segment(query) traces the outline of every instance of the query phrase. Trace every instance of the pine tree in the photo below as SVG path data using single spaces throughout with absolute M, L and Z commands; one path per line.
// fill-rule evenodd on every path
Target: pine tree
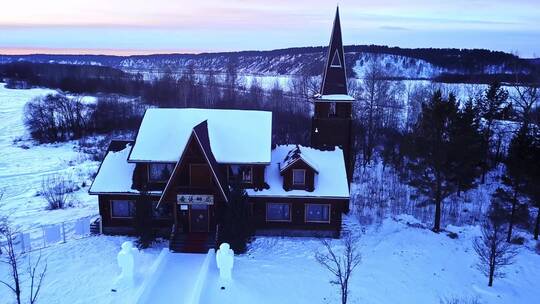
M 149 247 L 154 241 L 155 243 L 156 236 L 152 228 L 152 206 L 150 198 L 146 191 L 141 191 L 141 196 L 135 202 L 135 217 L 134 222 L 136 236 L 138 237 L 136 244 L 139 249 L 144 249 Z
M 534 138 L 533 145 L 529 151 L 532 156 L 532 162 L 529 167 L 528 176 L 528 183 L 525 189 L 526 194 L 528 195 L 532 203 L 537 209 L 537 214 L 535 222 L 534 233 L 534 239 L 537 240 L 539 239 L 540 229 L 540 133 L 538 129 L 535 130 L 536 133 Z
M 534 140 L 527 125 L 525 123 L 512 140 L 510 144 L 507 157 L 505 161 L 506 169 L 506 173 L 502 178 L 503 184 L 507 187 L 499 188 L 495 193 L 495 197 L 502 203 L 510 204 L 510 209 L 508 217 L 508 224 L 507 241 L 510 242 L 512 238 L 512 231 L 517 219 L 516 216 L 521 203 L 520 196 L 525 195 L 530 192 L 534 192 L 533 188 L 538 186 L 534 183 L 531 177 L 534 176 L 533 170 L 535 166 L 535 157 L 538 158 L 534 153 Z
M 472 100 L 469 100 L 465 105 L 457 114 L 457 119 L 455 119 L 450 132 L 452 143 L 452 149 L 450 155 L 452 163 L 455 167 L 454 172 L 456 180 L 457 194 L 459 196 L 461 192 L 475 187 L 477 178 L 480 174 L 480 167 L 483 158 L 481 145 L 482 135 L 479 129 L 479 118 L 476 113 Z
M 247 194 L 245 190 L 235 178 L 231 183 L 231 190 L 228 203 L 225 204 L 219 230 L 218 243 L 228 243 L 235 253 L 244 253 L 247 249 L 247 244 L 253 233 L 253 232 L 249 218 L 249 204 L 247 200 Z
M 402 175 L 405 182 L 414 187 L 430 201 L 435 204 L 435 211 L 433 231 L 439 232 L 440 228 L 442 205 L 442 201 L 454 191 L 454 186 L 451 181 L 455 180 L 453 169 L 456 167 L 451 163 L 450 150 L 451 152 L 450 132 L 451 126 L 457 115 L 457 106 L 453 100 L 444 100 L 440 90 L 435 92 L 430 101 L 422 106 L 422 112 L 418 122 L 410 135 L 409 133 L 410 140 L 405 141 L 401 151 L 406 157 L 407 173 Z
M 493 135 L 493 126 L 495 121 L 502 118 L 505 111 L 509 95 L 507 90 L 503 89 L 499 83 L 492 83 L 482 96 L 477 102 L 477 111 L 484 121 L 482 131 L 484 137 L 482 143 L 482 150 L 485 154 L 482 164 L 482 182 L 485 182 L 485 177 L 488 170 L 491 165 L 490 160 L 490 146 Z

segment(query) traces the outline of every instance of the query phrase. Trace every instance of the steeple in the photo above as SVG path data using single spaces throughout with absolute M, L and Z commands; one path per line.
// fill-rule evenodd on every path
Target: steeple
M 323 72 L 321 89 L 319 93 L 313 97 L 314 109 L 312 120 L 311 146 L 320 149 L 333 149 L 337 146 L 343 149 L 346 168 L 349 181 L 351 181 L 353 164 L 351 148 L 352 138 L 352 106 L 355 99 L 348 95 L 344 52 L 342 40 L 339 7 L 337 7 L 327 57 Z
M 334 94 L 344 95 L 348 95 L 347 86 L 347 81 L 345 67 L 345 60 L 342 39 L 339 11 L 339 7 L 337 7 L 330 41 L 328 49 L 327 59 L 323 73 L 323 81 L 321 86 L 320 95 L 336 95 Z

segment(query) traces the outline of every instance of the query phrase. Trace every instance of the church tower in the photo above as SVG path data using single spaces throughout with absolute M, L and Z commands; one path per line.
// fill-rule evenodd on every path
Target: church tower
M 351 181 L 353 165 L 351 152 L 352 136 L 352 105 L 355 100 L 348 93 L 344 51 L 343 47 L 339 14 L 339 8 L 337 8 L 326 61 L 324 68 L 320 92 L 313 97 L 314 109 L 314 114 L 312 121 L 311 145 L 316 148 L 323 149 L 332 149 L 336 146 L 343 148 L 348 179 Z

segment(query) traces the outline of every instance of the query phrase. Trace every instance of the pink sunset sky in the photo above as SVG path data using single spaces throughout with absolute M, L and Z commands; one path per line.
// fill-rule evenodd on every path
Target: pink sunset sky
M 3 1 L 0 12 L 0 53 L 61 53 L 144 54 L 153 53 L 261 50 L 301 46 L 326 45 L 329 38 L 336 2 L 324 0 L 267 1 L 259 0 L 199 0 L 195 1 L 173 0 L 19 0 L 15 1 Z M 376 1 L 360 0 L 339 0 L 344 44 L 373 44 L 406 47 L 435 47 L 482 48 L 512 52 L 524 57 L 540 57 L 540 0 L 380 0 Z

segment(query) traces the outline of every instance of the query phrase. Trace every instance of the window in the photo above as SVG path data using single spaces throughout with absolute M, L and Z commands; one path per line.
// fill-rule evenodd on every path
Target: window
M 326 223 L 330 223 L 330 205 L 326 204 L 306 204 L 305 207 L 305 222 Z
M 334 53 L 334 55 L 331 63 L 331 67 L 342 67 L 341 62 L 338 51 L 336 50 Z
M 134 201 L 126 200 L 112 200 L 110 201 L 111 205 L 111 217 L 114 218 L 133 218 L 135 215 L 135 203 Z
M 266 221 L 286 222 L 290 222 L 291 220 L 290 205 L 286 203 L 267 203 L 266 206 Z
M 239 181 L 243 183 L 252 183 L 253 181 L 253 168 L 252 166 L 240 165 L 229 165 L 228 168 L 228 180 L 231 181 L 235 178 L 239 178 Z
M 305 185 L 305 170 L 303 169 L 293 169 L 293 185 Z
M 155 219 L 169 219 L 172 217 L 172 213 L 171 209 L 170 204 L 164 203 L 163 203 L 156 209 L 158 202 L 153 200 L 152 205 L 152 217 Z
M 333 117 L 336 116 L 336 103 L 334 102 L 330 102 L 329 105 L 329 110 L 328 115 L 329 117 Z
M 242 182 L 245 183 L 252 183 L 253 177 L 252 175 L 253 171 L 252 166 L 242 166 L 240 170 L 241 170 L 242 176 Z
M 156 163 L 152 164 L 149 164 L 149 168 L 148 173 L 149 177 L 149 181 L 154 182 L 167 182 L 171 175 L 174 168 L 174 164 L 169 164 Z

